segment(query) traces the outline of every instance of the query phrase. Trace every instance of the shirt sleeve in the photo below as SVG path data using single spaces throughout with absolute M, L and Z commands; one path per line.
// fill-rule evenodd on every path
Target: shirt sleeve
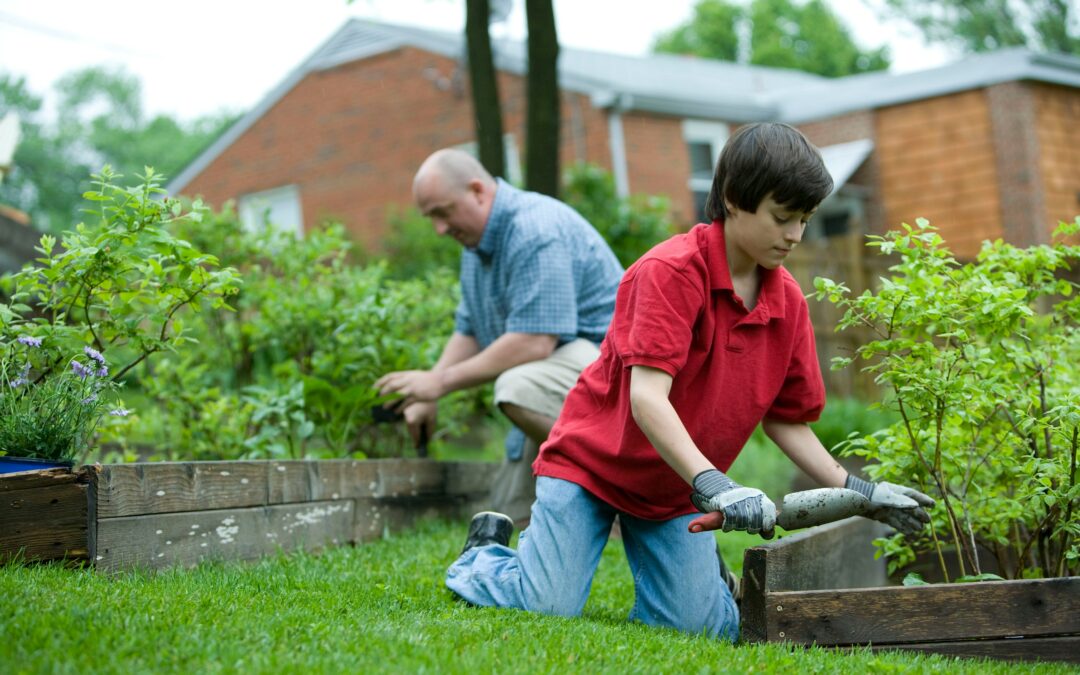
M 787 373 L 780 391 L 765 416 L 771 419 L 793 423 L 813 422 L 819 418 L 825 404 L 825 391 L 816 349 L 815 337 L 805 300 L 802 300 L 798 319 L 799 323 Z
M 641 365 L 661 369 L 673 377 L 685 366 L 693 338 L 693 329 L 703 307 L 704 297 L 701 285 L 667 263 L 659 260 L 647 260 L 641 262 L 624 280 L 619 289 L 612 324 L 611 335 L 616 351 L 626 366 Z
M 455 332 L 468 336 L 475 336 L 470 315 L 466 304 L 464 298 L 461 298 L 455 311 Z
M 506 290 L 509 310 L 505 326 L 506 332 L 545 334 L 571 337 L 576 335 L 578 320 L 575 287 L 571 258 L 564 244 L 556 239 L 534 240 L 516 246 L 510 267 L 510 278 Z

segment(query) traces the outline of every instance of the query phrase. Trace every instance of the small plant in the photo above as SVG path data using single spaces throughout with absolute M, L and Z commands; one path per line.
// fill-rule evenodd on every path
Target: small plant
M 0 455 L 60 461 L 73 461 L 84 454 L 90 446 L 90 440 L 103 415 L 109 410 L 112 415 L 123 416 L 129 414 L 115 399 L 116 384 L 109 379 L 109 369 L 104 357 L 91 347 L 86 347 L 81 355 L 68 359 L 66 367 L 55 369 L 50 366 L 57 361 L 55 353 L 43 346 L 43 340 L 32 336 L 22 336 L 0 349 Z
M 1020 249 L 998 241 L 985 243 L 976 261 L 962 265 L 950 253 L 939 234 L 924 219 L 868 243 L 898 260 L 876 290 L 852 298 L 846 286 L 821 277 L 815 281 L 817 299 L 827 299 L 845 311 L 837 330 L 863 328 L 873 337 L 856 349 L 854 357 L 835 359 L 835 368 L 861 361 L 888 393 L 887 404 L 900 419 L 882 431 L 847 441 L 847 450 L 875 462 L 866 469 L 873 478 L 917 485 L 938 499 L 927 533 L 906 540 L 901 534 L 881 543 L 893 569 L 906 565 L 920 552 L 934 552 L 948 581 L 945 557 L 947 547 L 956 552 L 962 576 L 982 576 L 986 557 L 993 556 L 1003 577 L 1075 576 L 1080 570 L 1080 484 L 1077 479 L 1080 432 L 1080 385 L 1075 364 L 1080 363 L 1080 297 L 1077 283 L 1067 276 L 1080 260 L 1080 247 L 1064 243 L 1080 232 L 1080 220 L 1058 227 L 1054 244 Z

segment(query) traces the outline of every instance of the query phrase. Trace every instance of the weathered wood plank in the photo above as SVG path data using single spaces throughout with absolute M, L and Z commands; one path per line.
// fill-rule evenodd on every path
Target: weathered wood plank
M 1080 663 L 1080 635 L 1034 638 L 1020 638 L 917 643 L 898 645 L 872 645 L 873 651 L 899 650 L 937 653 L 950 656 L 974 658 L 990 658 L 1013 661 L 1035 661 Z
M 56 468 L 4 474 L 0 474 L 0 493 L 18 490 L 69 483 L 84 482 L 88 479 L 86 466 L 78 471 L 73 471 L 66 468 Z
M 451 495 L 481 495 L 489 493 L 495 476 L 499 468 L 499 464 L 491 462 L 460 462 L 447 465 L 447 471 L 446 494 Z
M 451 464 L 415 459 L 382 460 L 254 461 L 141 463 L 104 466 L 95 478 L 95 493 L 99 519 L 150 514 L 251 507 L 286 503 L 371 497 L 406 498 L 428 495 L 459 494 L 486 491 L 491 469 L 479 462 L 471 469 L 450 469 Z
M 88 557 L 88 525 L 87 484 L 66 481 L 6 492 L 0 494 L 0 563 L 20 556 L 25 560 L 84 559 Z
M 886 582 L 885 560 L 875 560 L 875 549 L 871 541 L 887 532 L 887 527 L 871 520 L 856 517 L 805 530 L 747 549 L 744 554 L 742 616 L 742 637 L 748 641 L 761 641 L 767 638 L 766 592 L 781 590 L 816 590 L 883 586 Z
M 354 540 L 354 500 L 340 500 L 207 511 L 131 516 L 98 520 L 97 545 L 93 560 L 98 569 L 110 571 L 135 567 L 158 568 L 175 565 L 190 566 L 207 559 L 250 560 L 282 550 L 316 550 L 327 546 L 347 543 Z
M 1020 636 L 1029 637 L 1080 633 L 1080 578 L 1053 578 L 1047 579 L 825 591 L 795 591 L 765 592 L 767 639 L 826 645 L 862 644 L 871 643 L 875 645 Z
M 488 496 L 486 492 L 472 498 L 461 496 L 426 496 L 402 498 L 364 498 L 356 499 L 355 542 L 365 542 L 403 531 L 414 526 L 416 522 L 426 518 L 463 519 L 482 509 L 487 504 Z

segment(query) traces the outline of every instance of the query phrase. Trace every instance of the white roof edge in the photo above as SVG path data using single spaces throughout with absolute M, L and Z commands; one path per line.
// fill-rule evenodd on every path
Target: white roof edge
M 860 139 L 858 140 L 821 147 L 819 150 L 833 180 L 833 194 L 841 189 L 865 161 L 874 148 L 874 142 L 869 139 Z

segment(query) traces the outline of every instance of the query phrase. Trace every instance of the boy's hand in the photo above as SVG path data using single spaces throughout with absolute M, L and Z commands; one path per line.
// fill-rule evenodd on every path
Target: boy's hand
M 918 490 L 885 482 L 873 483 L 849 474 L 844 487 L 860 492 L 870 500 L 872 509 L 867 515 L 871 518 L 887 524 L 906 535 L 914 535 L 921 531 L 931 518 L 925 509 L 931 507 L 935 504 L 934 500 Z
M 699 473 L 693 480 L 694 491 L 691 495 L 691 501 L 698 510 L 704 513 L 717 512 L 723 513 L 723 531 L 741 530 L 753 533 L 760 533 L 767 538 L 771 538 L 776 523 L 776 509 L 774 503 L 760 490 L 741 486 L 716 469 L 711 469 Z

